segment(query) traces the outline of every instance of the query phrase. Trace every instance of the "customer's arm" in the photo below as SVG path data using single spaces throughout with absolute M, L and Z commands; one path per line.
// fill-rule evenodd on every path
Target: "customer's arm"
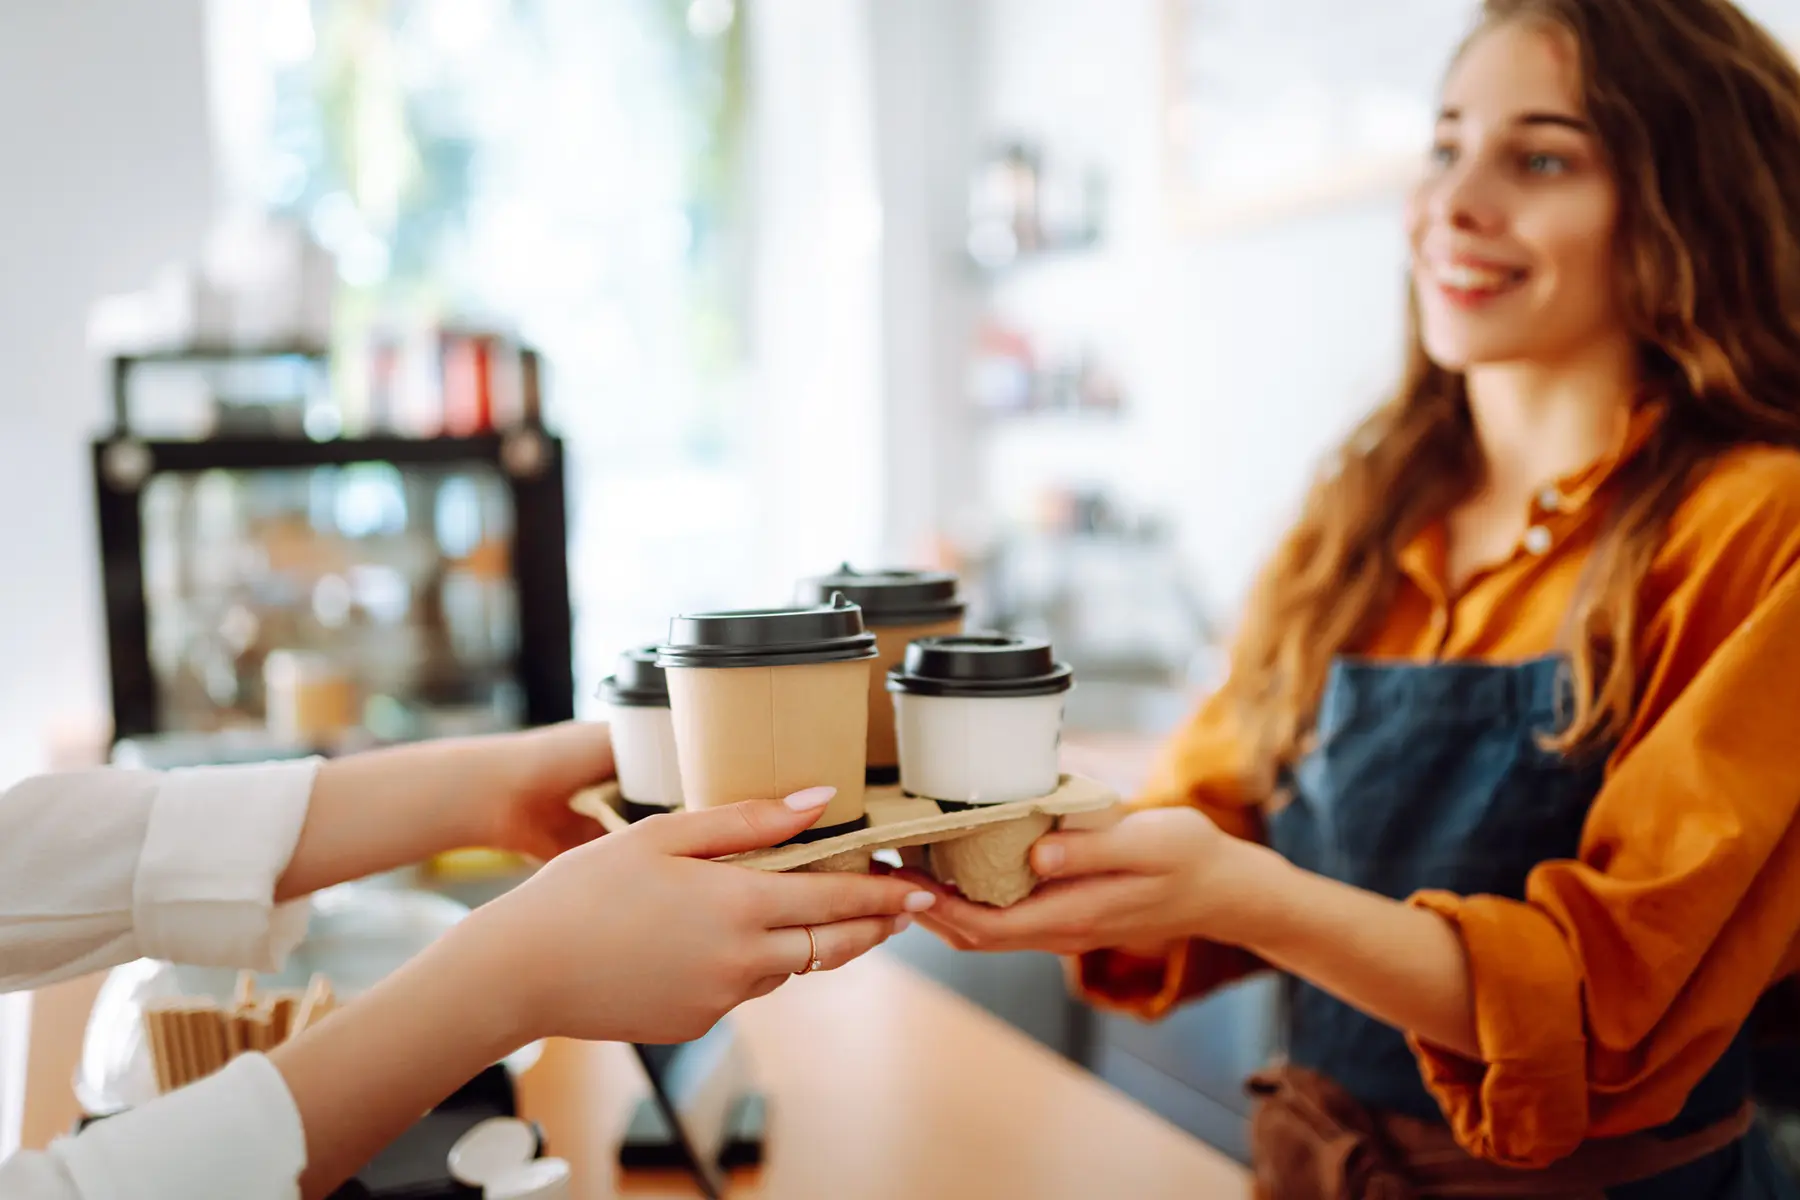
M 0 990 L 15 990 L 73 977 L 146 956 L 209 965 L 273 966 L 305 931 L 305 908 L 274 904 L 274 884 L 293 854 L 306 816 L 317 765 L 301 763 L 169 772 L 96 771 L 29 778 L 0 795 Z
M 97 771 L 30 778 L 0 795 L 0 989 L 31 987 L 147 956 L 203 963 L 273 968 L 305 931 L 305 906 L 275 904 L 275 885 L 297 849 L 318 767 L 309 763 L 169 772 Z M 280 1076 L 264 1057 L 246 1055 L 210 1079 L 103 1123 L 45 1153 L 23 1153 L 0 1165 L 0 1196 L 22 1200 L 110 1200 L 114 1197 L 239 1196 L 246 1200 L 289 1195 L 306 1156 L 297 1112 Z
M 568 794 L 611 773 L 610 743 L 603 727 L 566 726 L 528 734 L 403 748 L 333 761 L 158 772 L 101 770 L 32 777 L 0 794 L 0 991 L 34 987 L 147 956 L 198 964 L 274 969 L 305 931 L 305 905 L 285 903 L 320 887 L 471 843 L 510 845 L 545 857 L 594 835 L 598 827 L 566 810 Z M 298 1112 L 278 1072 L 261 1056 L 243 1056 L 219 1075 L 93 1128 L 48 1154 L 18 1156 L 0 1166 L 0 1197 L 54 1200 L 116 1196 L 276 1196 L 289 1194 L 306 1158 Z
M 610 735 L 604 726 L 571 723 L 505 736 L 431 742 L 344 757 L 321 766 L 312 794 L 307 819 L 274 891 L 280 902 L 324 887 L 414 862 L 449 848 L 487 846 L 521 851 L 544 861 L 598 835 L 600 826 L 567 806 L 574 792 L 614 775 Z
M 272 1055 L 302 1113 L 309 1159 L 302 1185 L 306 1197 L 324 1196 L 405 1126 L 483 1067 L 528 1041 L 545 1036 L 658 1043 L 696 1039 L 737 1003 L 771 991 L 807 965 L 813 944 L 802 927 L 811 925 L 822 969 L 834 969 L 881 943 L 901 926 L 896 918 L 932 900 L 899 879 L 837 874 L 768 874 L 704 860 L 777 843 L 808 828 L 832 793 L 823 789 L 791 798 L 654 818 L 558 858 L 526 885 L 478 910 L 427 952 L 367 994 Z
M 569 857 L 502 904 L 490 906 L 438 948 L 280 1053 L 281 1070 L 261 1055 L 243 1055 L 218 1075 L 100 1124 L 45 1151 L 0 1163 L 0 1195 L 15 1200 L 97 1200 L 114 1197 L 256 1200 L 290 1196 L 313 1148 L 307 1193 L 323 1195 L 399 1129 L 503 1049 L 545 1032 L 640 1040 L 681 1040 L 744 997 L 766 991 L 802 963 L 805 935 L 790 925 L 816 924 L 827 964 L 852 957 L 888 934 L 909 888 L 897 881 L 847 877 L 774 878 L 676 856 L 730 852 L 733 837 L 777 841 L 808 825 L 820 808 L 767 803 L 746 817 L 733 810 L 658 820 L 587 854 Z M 589 838 L 597 827 L 567 813 L 569 792 L 611 771 L 605 730 L 570 726 L 502 739 L 412 748 L 331 763 L 150 774 L 100 772 L 33 779 L 0 796 L 0 987 L 32 986 L 149 954 L 207 963 L 273 966 L 303 931 L 304 913 L 274 900 L 471 841 L 549 854 Z
M 282 904 L 319 888 L 421 860 L 434 853 L 467 845 L 503 846 L 548 858 L 599 833 L 597 825 L 566 808 L 570 794 L 613 773 L 606 728 L 571 724 L 520 734 L 409 746 L 330 761 L 153 772 L 100 770 L 35 777 L 0 794 L 0 991 L 34 987 L 148 956 L 202 965 L 272 968 L 304 932 L 305 907 Z

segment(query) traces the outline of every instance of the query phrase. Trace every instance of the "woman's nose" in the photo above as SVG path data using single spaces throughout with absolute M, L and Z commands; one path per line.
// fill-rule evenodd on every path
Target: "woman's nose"
M 1463 231 L 1491 233 L 1504 221 L 1503 197 L 1491 170 L 1479 161 L 1463 161 L 1448 168 L 1426 182 L 1426 210 L 1433 222 Z

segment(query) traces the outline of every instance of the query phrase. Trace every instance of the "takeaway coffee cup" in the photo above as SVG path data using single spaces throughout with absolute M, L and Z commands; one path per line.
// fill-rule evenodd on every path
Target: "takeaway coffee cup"
M 670 703 L 664 672 L 656 663 L 657 648 L 647 647 L 630 650 L 619 657 L 615 674 L 602 682 L 600 695 L 608 710 L 614 756 L 625 815 L 631 821 L 684 806 Z
M 675 618 L 657 660 L 667 675 L 682 784 L 688 809 L 709 808 L 755 798 L 779 797 L 813 786 L 832 786 L 838 792 L 816 824 L 797 840 L 809 840 L 858 827 L 864 820 L 868 677 L 875 654 L 875 637 L 865 630 L 861 609 L 838 594 L 827 606 L 685 615 Z
M 907 646 L 918 638 L 956 634 L 962 630 L 966 605 L 958 598 L 958 581 L 954 574 L 905 570 L 856 571 L 848 562 L 836 572 L 802 581 L 797 599 L 804 604 L 828 603 L 835 592 L 862 607 L 864 623 L 876 637 L 877 657 L 870 675 L 868 699 L 867 774 L 869 784 L 883 785 L 896 783 L 899 776 L 893 705 L 886 691 L 887 672 L 900 664 Z
M 324 746 L 343 736 L 360 723 L 360 705 L 355 684 L 344 668 L 324 654 L 290 650 L 273 650 L 265 657 L 264 674 L 267 725 L 277 737 L 303 745 Z
M 934 800 L 976 804 L 1001 804 L 1053 794 L 1060 780 L 1058 754 L 1065 696 L 1074 683 L 1069 666 L 1055 661 L 1049 642 L 1039 639 L 981 634 L 925 638 L 908 645 L 903 662 L 886 677 L 895 710 L 902 786 L 909 793 Z

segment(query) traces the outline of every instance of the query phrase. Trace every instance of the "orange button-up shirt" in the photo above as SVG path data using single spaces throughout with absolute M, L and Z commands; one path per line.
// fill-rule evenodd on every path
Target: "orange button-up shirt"
M 1412 1039 L 1421 1072 L 1463 1146 L 1482 1157 L 1527 1167 L 1554 1161 L 1588 1138 L 1650 1129 L 1673 1119 L 1772 981 L 1800 966 L 1793 951 L 1800 928 L 1800 570 L 1800 451 L 1745 446 L 1723 457 L 1678 509 L 1642 592 L 1641 705 L 1610 759 L 1575 859 L 1547 861 L 1530 873 L 1523 901 L 1431 892 L 1410 899 L 1454 924 L 1467 948 L 1481 1056 L 1470 1060 Z M 1508 560 L 1478 574 L 1454 597 L 1446 583 L 1444 528 L 1426 530 L 1399 556 L 1404 580 L 1383 627 L 1363 653 L 1397 660 L 1526 660 L 1555 650 L 1605 507 L 1595 492 L 1646 438 L 1656 415 L 1647 409 L 1606 458 L 1538 495 L 1528 535 Z M 1169 746 L 1140 805 L 1195 804 L 1236 837 L 1261 838 L 1261 798 L 1243 791 L 1244 746 L 1226 704 L 1208 701 Z M 1261 966 L 1243 950 L 1192 940 L 1162 959 L 1101 950 L 1079 960 L 1080 990 L 1099 1004 L 1151 1018 Z

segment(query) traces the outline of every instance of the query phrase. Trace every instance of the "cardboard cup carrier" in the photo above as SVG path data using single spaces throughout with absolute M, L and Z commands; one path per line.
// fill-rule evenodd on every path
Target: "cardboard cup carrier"
M 815 841 L 853 830 L 865 824 L 865 779 L 869 676 L 876 653 L 874 636 L 865 630 L 861 608 L 839 595 L 826 606 L 686 615 L 675 618 L 656 661 L 666 674 L 681 781 L 687 809 L 705 809 L 757 798 L 777 798 L 815 786 L 833 786 L 838 792 L 814 826 L 794 841 Z
M 865 677 L 874 652 L 856 607 L 839 594 L 828 607 L 679 617 L 658 657 L 667 674 L 687 808 L 703 808 L 827 783 L 841 790 L 814 830 L 779 846 L 731 855 L 727 860 L 762 871 L 866 870 L 875 851 L 895 851 L 977 902 L 1006 906 L 1028 897 L 1038 882 L 1027 857 L 1031 844 L 1053 828 L 1103 828 L 1119 818 L 1119 799 L 1108 787 L 1057 771 L 1063 701 L 1073 677 L 1043 641 L 988 635 L 930 637 L 914 640 L 882 684 L 891 690 L 902 786 L 864 787 Z M 580 792 L 570 804 L 612 830 L 626 826 L 620 785 L 611 783 Z
M 876 639 L 877 656 L 870 674 L 868 698 L 867 777 L 871 785 L 888 785 L 899 781 L 899 762 L 893 706 L 886 689 L 887 674 L 901 664 L 908 644 L 919 638 L 957 634 L 962 630 L 966 606 L 958 597 L 958 581 L 954 574 L 905 570 L 856 571 L 848 562 L 836 572 L 802 581 L 797 598 L 804 604 L 825 604 L 837 593 L 862 608 L 864 623 Z
M 657 664 L 656 646 L 629 650 L 620 656 L 615 674 L 601 683 L 601 698 L 607 707 L 618 780 L 622 794 L 623 812 L 630 821 L 684 807 L 673 717 L 665 673 Z
M 1031 844 L 1050 829 L 1097 829 L 1109 827 L 1123 814 L 1118 795 L 1104 785 L 1081 777 L 1064 775 L 1050 795 L 1006 804 L 952 805 L 903 794 L 899 786 L 871 788 L 867 796 L 867 823 L 823 840 L 797 842 L 731 855 L 723 860 L 761 871 L 867 870 L 870 857 L 877 851 L 897 851 L 908 864 L 926 869 L 973 901 L 1000 906 L 1013 904 L 1029 896 L 1038 882 L 1026 854 Z M 584 789 L 571 799 L 571 807 L 615 832 L 627 827 L 615 782 Z M 917 851 L 923 861 L 905 858 Z

